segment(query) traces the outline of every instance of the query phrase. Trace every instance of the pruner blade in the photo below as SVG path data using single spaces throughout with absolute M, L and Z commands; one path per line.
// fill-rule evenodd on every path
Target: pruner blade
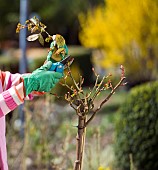
M 74 60 L 74 58 L 69 55 L 70 56 L 64 57 L 66 58 L 61 61 L 59 62 L 64 65 L 64 69 L 65 69 L 69 66 L 71 65 Z

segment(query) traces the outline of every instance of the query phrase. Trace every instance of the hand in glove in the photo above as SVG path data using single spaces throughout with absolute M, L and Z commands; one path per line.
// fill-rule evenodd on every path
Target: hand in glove
M 60 79 L 63 75 L 62 73 L 51 71 L 49 71 L 52 65 L 52 63 L 53 62 L 49 61 L 48 62 L 30 74 L 23 75 L 22 77 L 24 81 L 25 92 L 26 96 L 32 92 L 33 91 L 44 92 L 48 92 L 54 87 L 56 83 L 58 83 Z

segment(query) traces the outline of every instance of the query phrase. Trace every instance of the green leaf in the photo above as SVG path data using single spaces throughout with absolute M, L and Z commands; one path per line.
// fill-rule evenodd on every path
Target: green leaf
M 44 46 L 44 39 L 42 35 L 40 33 L 38 39 L 41 45 Z

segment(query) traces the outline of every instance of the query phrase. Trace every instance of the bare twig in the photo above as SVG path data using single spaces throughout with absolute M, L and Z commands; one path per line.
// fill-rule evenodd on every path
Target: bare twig
M 85 145 L 86 129 L 87 126 L 92 120 L 95 116 L 96 114 L 102 107 L 111 97 L 115 92 L 119 86 L 125 85 L 127 83 L 123 83 L 124 79 L 125 79 L 124 72 L 124 68 L 125 67 L 121 66 L 121 72 L 122 70 L 120 81 L 113 87 L 111 80 L 108 80 L 104 85 L 104 81 L 112 75 L 110 73 L 109 75 L 103 77 L 99 84 L 98 85 L 99 76 L 93 69 L 93 71 L 96 77 L 95 85 L 94 86 L 92 90 L 90 89 L 88 93 L 85 94 L 83 90 L 82 91 L 83 80 L 81 76 L 80 77 L 79 83 L 76 82 L 71 73 L 70 67 L 68 67 L 69 72 L 68 73 L 70 74 L 68 74 L 72 80 L 74 84 L 74 87 L 68 87 L 73 93 L 71 96 L 70 93 L 67 93 L 67 100 L 72 108 L 75 110 L 78 116 L 78 127 L 77 125 L 78 130 L 76 140 L 77 141 L 76 148 L 77 159 L 76 159 L 74 167 L 74 170 L 82 170 L 82 166 L 83 154 Z M 92 110 L 94 107 L 94 101 L 97 96 L 103 91 L 108 89 L 110 88 L 111 90 L 108 96 L 101 102 L 99 106 L 96 110 Z M 92 113 L 91 117 L 87 120 L 87 116 L 89 112 L 93 112 Z M 82 94 L 82 97 L 79 95 Z M 66 85 L 66 80 L 65 83 Z
M 99 76 L 95 71 L 93 67 L 92 70 L 94 73 L 96 77 L 95 86 L 94 84 L 93 89 L 91 93 L 93 94 L 94 93 L 98 83 L 99 77 Z
M 77 108 L 74 106 L 72 102 L 71 101 L 70 105 L 77 113 Z
M 96 81 L 92 91 L 94 92 L 92 93 L 94 93 L 92 97 L 92 101 L 94 101 L 96 97 L 100 94 L 100 92 L 106 89 L 103 85 L 103 84 L 105 80 L 106 79 L 110 77 L 111 75 L 110 73 L 108 76 L 104 76 L 99 84 L 97 84 L 98 82 L 99 74 L 98 76 L 95 72 L 96 77 Z
M 78 91 L 80 91 L 81 90 L 75 80 L 71 72 L 70 66 L 69 68 L 68 66 L 69 75 L 71 78 Z
M 113 88 L 112 89 L 110 93 L 101 103 L 98 108 L 94 111 L 93 112 L 92 116 L 87 120 L 86 125 L 87 126 L 92 120 L 95 116 L 96 114 L 102 107 L 110 98 L 115 92 L 118 87 L 122 85 L 122 83 L 125 79 L 125 77 L 122 77 L 118 84 Z

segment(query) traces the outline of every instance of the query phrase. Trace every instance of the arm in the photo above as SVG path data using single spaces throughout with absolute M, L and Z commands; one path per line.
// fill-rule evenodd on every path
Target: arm
M 62 73 L 51 71 L 49 71 L 52 65 L 52 61 L 48 61 L 48 62 L 30 74 L 21 75 L 19 74 L 12 74 L 8 72 L 0 72 L 0 117 L 4 116 L 12 110 L 13 110 L 19 105 L 24 102 L 25 97 L 31 99 L 32 93 L 36 92 L 48 92 L 58 83 L 60 79 L 63 75 Z
M 19 74 L 12 74 L 8 72 L 4 72 L 0 71 L 0 117 L 4 116 L 5 115 L 10 112 L 10 111 L 15 109 L 16 107 L 24 102 L 24 93 L 23 88 L 24 90 L 23 83 L 22 81 L 21 83 L 21 75 Z

